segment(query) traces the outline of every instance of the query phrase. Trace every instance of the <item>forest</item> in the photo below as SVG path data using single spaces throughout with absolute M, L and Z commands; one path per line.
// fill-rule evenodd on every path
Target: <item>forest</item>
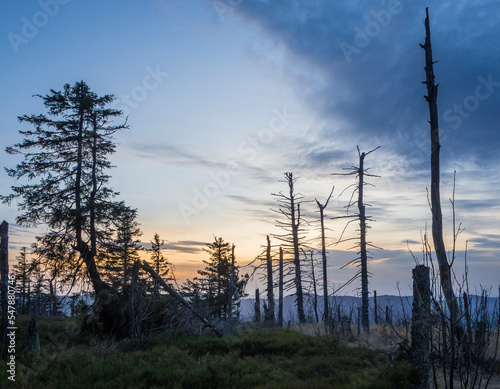
M 83 80 L 34 96 L 42 102 L 46 112 L 20 115 L 20 140 L 4 150 L 21 161 L 14 167 L 5 167 L 12 192 L 0 195 L 1 202 L 18 208 L 17 226 L 44 228 L 30 247 L 23 247 L 12 262 L 8 220 L 0 225 L 1 373 L 2 385 L 15 388 L 303 388 L 500 388 L 500 302 L 488 287 L 469 285 L 467 270 L 461 279 L 454 265 L 458 254 L 457 239 L 463 228 L 455 219 L 454 192 L 452 199 L 453 241 L 444 242 L 440 186 L 441 168 L 440 156 L 441 148 L 438 106 L 438 85 L 435 79 L 429 15 L 426 9 L 424 44 L 420 44 L 425 64 L 423 91 L 428 109 L 428 129 L 430 161 L 428 196 L 431 231 L 422 233 L 421 254 L 408 250 L 408 258 L 414 261 L 412 296 L 380 296 L 370 287 L 372 251 L 379 247 L 369 239 L 369 229 L 374 221 L 369 212 L 369 189 L 379 177 L 369 159 L 381 149 L 377 144 L 366 150 L 354 145 L 359 160 L 350 168 L 332 173 L 332 183 L 337 176 L 348 176 L 352 183 L 340 191 L 350 198 L 341 217 L 329 214 L 335 187 L 322 198 L 307 199 L 301 192 L 301 180 L 291 171 L 275 179 L 281 190 L 271 194 L 276 233 L 267 233 L 260 252 L 249 264 L 237 261 L 238 245 L 216 235 L 203 247 L 204 259 L 194 276 L 180 283 L 161 233 L 145 238 L 138 220 L 139 210 L 124 202 L 110 184 L 113 164 L 109 159 L 117 150 L 121 133 L 130 128 L 128 115 L 114 107 L 115 95 L 99 95 Z M 353 258 L 343 266 L 355 270 L 351 278 L 334 290 L 328 277 L 330 249 L 343 242 L 355 247 Z M 334 219 L 344 226 L 333 244 L 326 221 Z M 358 296 L 348 296 L 345 292 L 352 284 L 357 286 Z M 305 204 L 315 209 L 313 218 L 304 211 Z

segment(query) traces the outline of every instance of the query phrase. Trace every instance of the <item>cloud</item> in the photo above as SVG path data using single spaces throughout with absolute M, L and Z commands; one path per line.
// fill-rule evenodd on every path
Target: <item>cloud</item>
M 207 242 L 194 241 L 186 240 L 179 241 L 171 242 L 166 242 L 164 246 L 164 250 L 172 252 L 190 254 L 194 254 L 199 253 L 202 249 L 206 247 Z M 150 242 L 142 242 L 142 246 L 148 249 L 152 248 Z
M 255 0 L 246 0 L 234 8 L 244 20 L 258 25 L 275 39 L 280 41 L 287 47 L 290 57 L 301 59 L 309 71 L 300 71 L 300 62 L 288 60 L 294 65 L 286 68 L 306 104 L 327 119 L 344 122 L 347 126 L 333 129 L 341 135 L 347 131 L 371 146 L 382 145 L 387 149 L 425 161 L 428 148 L 428 112 L 424 96 L 424 52 L 418 45 L 424 41 L 424 29 L 425 5 L 408 1 L 329 1 L 295 2 Z M 430 7 L 434 58 L 440 61 L 434 69 L 440 86 L 439 105 L 445 155 L 479 155 L 483 158 L 497 158 L 494 151 L 500 144 L 497 128 L 500 97 L 499 48 L 497 32 L 500 26 L 500 21 L 495 15 L 496 1 L 483 1 L 474 2 L 447 1 Z M 320 150 L 310 150 L 312 162 L 328 161 L 338 156 Z M 484 94 L 482 100 L 475 97 L 478 86 Z M 482 80 L 491 80 L 490 85 L 481 87 Z M 346 44 L 355 49 L 353 53 L 346 52 Z M 458 111 L 455 104 L 466 106 Z

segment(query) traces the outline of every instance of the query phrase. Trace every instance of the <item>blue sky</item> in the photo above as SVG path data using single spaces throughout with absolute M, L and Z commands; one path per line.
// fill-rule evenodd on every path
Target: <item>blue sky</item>
M 429 142 L 428 113 L 425 99 L 423 50 L 425 6 L 430 8 L 436 78 L 440 85 L 438 99 L 442 137 L 442 199 L 447 241 L 451 249 L 451 205 L 453 171 L 457 171 L 456 194 L 457 219 L 465 229 L 458 239 L 457 279 L 462 279 L 465 244 L 467 240 L 470 285 L 498 286 L 500 179 L 498 170 L 500 83 L 499 43 L 500 3 L 494 0 L 426 2 L 398 1 L 319 1 L 209 0 L 103 1 L 54 0 L 21 2 L 5 0 L 0 18 L 0 84 L 3 97 L 0 109 L 0 144 L 3 148 L 19 141 L 17 115 L 44 112 L 39 100 L 31 97 L 83 79 L 99 94 L 113 93 L 117 96 L 116 107 L 126 111 L 131 129 L 116 136 L 118 151 L 113 157 L 112 184 L 129 206 L 137 208 L 146 243 L 158 232 L 169 244 L 167 255 L 176 266 L 181 279 L 202 267 L 202 246 L 216 235 L 236 244 L 238 259 L 244 264 L 259 254 L 267 233 L 275 233 L 272 193 L 286 189 L 280 180 L 286 170 L 298 176 L 297 188 L 308 200 L 325 199 L 334 184 L 334 198 L 327 212 L 331 217 L 343 215 L 348 195 L 338 196 L 352 181 L 331 174 L 357 163 L 357 144 L 364 151 L 383 146 L 366 159 L 372 173 L 380 175 L 365 192 L 375 221 L 369 231 L 371 241 L 383 250 L 373 250 L 371 289 L 383 293 L 397 293 L 397 281 L 404 293 L 409 292 L 413 262 L 406 245 L 419 254 L 421 232 L 431 223 L 425 188 L 429 185 Z M 331 252 L 329 278 L 338 285 L 350 278 L 355 269 L 338 269 L 356 254 L 336 249 Z M 20 246 L 31 244 L 33 235 L 45 230 L 27 230 L 12 224 L 11 260 Z M 14 224 L 17 210 L 0 204 L 0 217 Z M 330 243 L 339 237 L 343 224 L 329 219 Z M 6 175 L 0 180 L 0 193 L 6 194 L 13 183 Z M 13 167 L 17 159 L 2 152 L 0 164 Z M 305 203 L 307 214 L 314 218 L 314 203 Z M 310 238 L 318 233 L 312 224 Z

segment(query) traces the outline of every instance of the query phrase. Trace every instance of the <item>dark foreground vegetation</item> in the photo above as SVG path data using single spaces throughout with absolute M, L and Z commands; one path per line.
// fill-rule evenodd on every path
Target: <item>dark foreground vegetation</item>
M 89 334 L 84 335 L 79 332 L 79 324 L 77 318 L 60 318 L 56 320 L 45 319 L 39 321 L 40 351 L 25 353 L 19 350 L 17 365 L 16 383 L 8 382 L 8 387 L 17 388 L 257 388 L 394 388 L 410 387 L 412 380 L 411 369 L 405 360 L 391 361 L 384 351 L 346 344 L 329 337 L 307 335 L 296 331 L 284 329 L 263 329 L 245 325 L 239 328 L 232 337 L 220 338 L 207 334 L 199 337 L 155 335 L 139 344 L 133 340 L 112 341 Z M 19 345 L 24 341 L 22 335 L 28 324 L 27 317 L 20 317 L 18 321 Z M 2 381 L 6 382 L 5 362 L 2 362 L 1 375 Z

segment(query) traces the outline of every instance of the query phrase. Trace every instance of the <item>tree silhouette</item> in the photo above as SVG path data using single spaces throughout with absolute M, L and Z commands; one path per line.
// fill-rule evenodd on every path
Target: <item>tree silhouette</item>
M 279 209 L 274 211 L 283 216 L 284 220 L 276 220 L 277 226 L 286 232 L 283 234 L 273 234 L 273 237 L 283 242 L 283 247 L 286 252 L 293 255 L 293 267 L 294 273 L 293 284 L 296 290 L 296 302 L 299 322 L 302 323 L 306 321 L 304 310 L 303 294 L 300 252 L 304 235 L 304 230 L 301 225 L 302 220 L 301 209 L 302 200 L 305 199 L 303 195 L 295 192 L 294 186 L 297 179 L 293 177 L 293 173 L 287 171 L 284 182 L 288 185 L 288 193 L 279 192 L 278 194 L 273 194 L 276 198 L 279 204 Z
M 238 266 L 233 265 L 233 249 L 231 244 L 219 237 L 214 237 L 214 242 L 207 244 L 207 248 L 203 250 L 210 254 L 209 260 L 202 260 L 206 265 L 204 269 L 197 271 L 200 276 L 188 281 L 184 287 L 184 294 L 194 303 L 197 308 L 204 309 L 210 316 L 218 318 L 227 318 L 229 313 L 229 303 L 231 299 L 231 306 L 238 307 L 241 299 L 246 295 L 244 290 L 249 277 L 247 274 L 240 276 Z
M 151 260 L 152 266 L 155 271 L 159 276 L 163 278 L 168 277 L 169 272 L 170 268 L 170 264 L 167 258 L 163 255 L 162 251 L 165 244 L 164 240 L 161 240 L 159 234 L 155 232 L 154 236 L 153 241 L 151 241 L 152 246 L 149 251 L 151 254 Z M 159 290 L 159 286 L 156 280 L 153 280 L 153 294 L 154 298 L 158 298 L 160 294 Z
M 51 90 L 49 94 L 40 97 L 49 113 L 36 115 L 26 115 L 19 117 L 20 122 L 31 124 L 35 129 L 19 132 L 25 138 L 22 142 L 6 149 L 9 154 L 21 154 L 24 158 L 14 169 L 6 169 L 9 176 L 16 179 L 27 179 L 29 183 L 13 187 L 10 195 L 0 197 L 3 202 L 10 203 L 13 199 L 18 199 L 18 206 L 22 213 L 16 220 L 20 225 L 27 226 L 46 224 L 53 234 L 72 241 L 73 247 L 79 254 L 99 300 L 104 299 L 108 304 L 101 305 L 101 319 L 108 323 L 107 328 L 119 329 L 120 325 L 115 322 L 117 315 L 114 304 L 110 304 L 109 296 L 115 294 L 108 284 L 102 280 L 96 264 L 96 257 L 100 232 L 107 230 L 112 220 L 113 210 L 118 204 L 111 199 L 117 194 L 107 186 L 110 177 L 105 173 L 112 166 L 107 157 L 115 151 L 115 145 L 112 138 L 114 133 L 127 127 L 125 123 L 113 125 L 109 122 L 121 115 L 121 111 L 107 107 L 115 98 L 111 95 L 97 96 L 84 81 L 80 81 L 71 86 L 66 83 L 62 91 Z

